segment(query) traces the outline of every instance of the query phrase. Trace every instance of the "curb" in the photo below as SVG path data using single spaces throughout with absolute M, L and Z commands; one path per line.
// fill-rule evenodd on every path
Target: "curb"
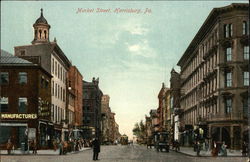
M 35 154 L 29 153 L 31 154 L 4 154 L 0 153 L 1 156 L 65 156 L 75 154 L 77 154 L 84 151 L 90 150 L 92 148 L 88 148 L 86 149 L 85 149 L 81 151 L 77 151 L 68 153 L 64 155 L 54 154 Z
M 190 154 L 180 151 L 178 151 L 176 152 L 175 150 L 171 149 L 169 149 L 173 152 L 179 153 L 192 157 L 214 157 L 211 155 L 204 155 L 206 156 L 202 155 L 199 156 Z M 246 156 L 235 155 L 231 155 L 229 156 L 217 156 L 214 158 L 223 158 L 230 157 L 228 158 L 233 157 L 240 157 L 244 158 Z

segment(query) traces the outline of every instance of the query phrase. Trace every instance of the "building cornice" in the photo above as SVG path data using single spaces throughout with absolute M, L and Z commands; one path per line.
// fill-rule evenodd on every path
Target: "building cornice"
M 227 12 L 230 12 L 235 9 L 238 10 L 244 10 L 248 11 L 249 5 L 250 4 L 244 3 L 232 3 L 231 5 L 219 8 L 215 8 L 211 11 L 209 15 L 197 33 L 194 38 L 191 42 L 186 50 L 179 61 L 178 61 L 177 65 L 182 66 L 183 66 L 187 59 L 187 58 L 191 58 L 189 55 L 195 51 L 195 50 L 199 44 L 215 24 L 220 17 L 218 16 L 220 15 Z

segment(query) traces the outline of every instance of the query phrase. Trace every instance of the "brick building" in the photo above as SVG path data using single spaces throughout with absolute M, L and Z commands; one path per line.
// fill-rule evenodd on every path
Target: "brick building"
M 171 136 L 172 140 L 179 140 L 180 128 L 182 127 L 181 123 L 182 117 L 182 110 L 180 106 L 180 96 L 181 98 L 180 89 L 180 82 L 181 82 L 180 78 L 180 74 L 173 69 L 171 70 L 170 85 L 170 104 L 171 128 Z
M 54 128 L 51 119 L 51 80 L 52 76 L 46 71 L 37 64 L 34 64 L 26 60 L 16 57 L 9 53 L 5 51 L 1 50 L 1 56 L 0 63 L 1 67 L 0 76 L 1 91 L 0 106 L 1 117 L 0 130 L 0 144 L 1 148 L 5 148 L 4 147 L 10 137 L 12 142 L 16 148 L 20 148 L 22 143 L 27 143 L 28 139 L 31 140 L 35 139 L 37 142 L 39 148 L 45 148 L 52 147 L 52 142 L 51 140 L 54 136 Z
M 92 82 L 89 82 L 83 81 L 83 90 L 82 88 L 83 94 L 82 102 L 83 104 L 82 110 L 83 112 L 83 125 L 82 129 L 83 133 L 83 137 L 86 139 L 92 139 L 96 137 L 101 138 L 101 101 L 103 94 L 99 87 L 99 78 L 96 79 L 94 78 L 93 77 Z
M 163 131 L 166 130 L 165 126 L 164 122 L 165 124 L 165 116 L 166 118 L 165 113 L 166 111 L 165 94 L 167 90 L 167 88 L 166 88 L 164 83 L 162 83 L 162 87 L 160 91 L 159 92 L 158 97 L 158 101 L 159 103 L 157 111 L 158 112 L 159 124 L 159 131 Z
M 151 141 L 153 138 L 153 136 L 152 131 L 153 133 L 152 126 L 152 121 L 151 117 L 147 116 L 145 116 L 145 122 L 146 136 L 145 134 L 147 142 Z
M 83 78 L 76 66 L 70 66 L 68 73 L 68 93 L 67 91 L 68 97 L 68 101 L 67 116 L 69 127 L 70 137 L 75 138 L 76 138 L 80 137 L 81 133 L 80 134 L 80 129 L 82 125 L 82 87 L 82 82 Z
M 199 135 L 210 139 L 210 144 L 213 141 L 225 141 L 229 148 L 240 148 L 243 140 L 247 140 L 247 114 L 248 102 L 247 98 L 248 94 L 249 78 L 249 4 L 240 4 L 234 3 L 228 6 L 213 9 L 186 50 L 178 63 L 181 68 L 181 93 L 180 107 L 184 110 L 183 119 L 186 127 L 199 127 L 204 130 L 204 134 Z
M 171 116 L 170 101 L 170 88 L 168 88 L 165 93 L 164 97 L 165 101 L 165 108 L 164 117 L 165 115 L 164 120 L 164 127 L 169 133 L 171 129 Z
M 157 109 L 151 109 L 149 113 L 151 119 L 152 125 L 151 123 L 152 129 L 151 130 L 153 131 L 151 131 L 153 136 L 160 130 L 159 127 L 159 119 L 157 111 Z

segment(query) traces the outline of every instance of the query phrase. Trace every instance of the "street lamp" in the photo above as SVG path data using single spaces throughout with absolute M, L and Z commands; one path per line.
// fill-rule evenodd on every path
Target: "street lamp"
M 248 106 L 248 162 L 250 162 L 250 83 L 248 86 L 248 100 L 247 98 Z M 248 64 L 248 73 L 249 71 L 248 76 L 249 74 L 248 78 L 249 80 L 250 76 L 250 67 Z M 249 45 L 250 41 L 248 38 L 248 43 Z M 250 65 L 250 60 L 248 60 L 249 62 Z M 248 36 L 249 38 L 249 35 Z M 248 54 L 249 56 L 249 53 Z

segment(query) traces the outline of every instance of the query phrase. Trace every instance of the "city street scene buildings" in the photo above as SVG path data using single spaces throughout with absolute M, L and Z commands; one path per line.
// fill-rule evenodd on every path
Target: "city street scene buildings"
M 249 5 L 245 4 L 232 4 L 228 6 L 213 9 L 197 33 L 180 59 L 177 64 L 180 68 L 179 72 L 172 69 L 170 76 L 170 86 L 168 89 L 163 82 L 158 95 L 159 105 L 157 109 L 150 111 L 149 116 L 146 116 L 145 123 L 147 127 L 147 138 L 153 138 L 158 133 L 164 131 L 168 132 L 171 141 L 177 140 L 181 146 L 193 146 L 195 142 L 199 141 L 203 142 L 207 141 L 210 148 L 213 147 L 214 142 L 222 144 L 224 141 L 228 148 L 233 149 L 242 149 L 243 143 L 248 141 L 248 123 L 247 119 L 248 111 L 249 64 Z
M 83 81 L 83 76 L 76 66 L 72 64 L 57 43 L 56 38 L 52 43 L 49 39 L 49 32 L 50 26 L 43 15 L 43 9 L 41 9 L 40 17 L 33 23 L 34 33 L 34 38 L 31 45 L 17 46 L 14 47 L 15 55 L 11 54 L 1 49 L 1 117 L 1 127 L 0 142 L 1 149 L 6 149 L 6 144 L 9 139 L 15 149 L 21 148 L 28 149 L 28 144 L 35 139 L 38 149 L 53 149 L 55 144 L 61 141 L 69 141 L 83 139 L 85 145 L 89 145 L 94 138 L 101 138 L 101 130 L 112 128 L 112 131 L 106 131 L 112 139 L 112 143 L 118 139 L 119 132 L 119 128 L 114 118 L 114 113 L 107 113 L 111 123 L 107 125 L 101 125 L 101 123 L 106 121 L 102 117 L 101 105 L 103 95 L 98 85 L 99 79 L 93 78 L 92 82 Z
M 250 122 L 249 47 L 249 2 L 235 3 L 229 2 L 183 2 L 183 6 L 176 2 L 154 2 L 120 2 L 116 4 L 109 2 L 99 2 L 104 6 L 111 8 L 91 8 L 100 4 L 93 2 L 75 3 L 53 2 L 30 2 L 31 7 L 27 7 L 25 2 L 15 3 L 4 2 L 4 20 L 1 40 L 7 42 L 1 43 L 0 68 L 0 161 L 85 161 L 100 160 L 109 162 L 116 161 L 186 161 L 195 162 L 224 161 L 228 162 L 243 161 L 250 162 L 249 126 Z M 58 3 L 65 5 L 57 8 Z M 122 9 L 126 5 L 132 7 Z M 10 7 L 14 12 L 7 11 Z M 17 8 L 21 10 L 17 15 Z M 86 5 L 85 10 L 81 5 Z M 11 16 L 15 21 L 10 21 Z

